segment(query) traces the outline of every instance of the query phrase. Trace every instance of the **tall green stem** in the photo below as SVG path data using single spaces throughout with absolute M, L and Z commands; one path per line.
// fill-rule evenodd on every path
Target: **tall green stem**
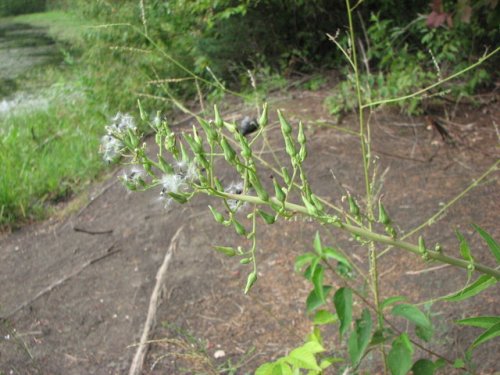
M 350 1 L 346 0 L 347 11 L 349 24 L 349 31 L 352 55 L 352 65 L 354 72 L 358 107 L 359 133 L 363 163 L 363 168 L 365 184 L 365 190 L 368 219 L 368 230 L 372 232 L 372 222 L 374 221 L 373 206 L 373 196 L 369 174 L 371 155 L 369 133 L 365 125 L 363 103 L 357 58 L 354 27 L 352 19 L 352 11 L 350 5 Z M 383 313 L 380 304 L 378 277 L 377 257 L 375 244 L 372 240 L 369 244 L 369 259 L 370 267 L 369 271 L 376 310 L 378 330 L 383 331 L 384 326 Z M 387 358 L 383 345 L 380 345 L 380 349 L 383 359 L 385 373 L 387 373 Z

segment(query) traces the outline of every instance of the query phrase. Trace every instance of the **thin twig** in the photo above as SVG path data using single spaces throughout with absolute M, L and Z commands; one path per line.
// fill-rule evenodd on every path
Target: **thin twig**
M 156 324 L 157 309 L 162 301 L 165 289 L 166 272 L 172 256 L 176 248 L 178 239 L 178 238 L 184 226 L 180 226 L 172 238 L 168 249 L 166 253 L 162 264 L 158 270 L 156 277 L 156 282 L 151 296 L 146 319 L 141 337 L 129 371 L 129 375 L 138 375 L 142 373 L 143 366 L 146 353 L 149 347 L 149 337 Z
M 7 319 L 25 307 L 33 303 L 44 295 L 48 293 L 68 280 L 76 276 L 89 266 L 98 262 L 122 250 L 119 249 L 113 250 L 116 243 L 115 242 L 102 254 L 95 258 L 88 260 L 75 269 L 70 273 L 57 280 L 41 290 L 35 296 L 24 302 L 19 305 L 9 312 L 1 316 L 0 315 L 0 320 L 4 320 Z
M 87 234 L 94 235 L 111 234 L 113 231 L 113 229 L 98 231 L 100 230 L 89 230 L 82 228 L 74 226 L 73 229 L 76 232 L 86 233 Z

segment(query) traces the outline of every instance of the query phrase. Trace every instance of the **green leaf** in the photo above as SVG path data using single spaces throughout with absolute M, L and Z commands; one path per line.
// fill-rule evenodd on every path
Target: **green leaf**
M 496 259 L 497 263 L 499 263 L 500 265 L 500 245 L 485 231 L 480 227 L 478 225 L 472 224 L 474 228 L 481 236 L 485 241 Z
M 326 310 L 318 310 L 315 315 L 313 320 L 313 324 L 318 325 L 323 325 L 335 323 L 339 320 L 338 316 Z
M 413 375 L 433 375 L 435 371 L 436 368 L 434 364 L 431 360 L 425 359 L 420 359 L 414 363 L 412 367 Z
M 309 264 L 311 263 L 313 259 L 317 258 L 317 255 L 309 252 L 302 255 L 296 257 L 294 269 L 295 269 L 295 272 L 299 272 L 304 266 Z
M 453 367 L 458 369 L 459 368 L 463 368 L 465 367 L 465 363 L 463 359 L 459 358 L 455 360 L 453 364 Z
M 319 232 L 317 231 L 314 239 L 313 244 L 314 249 L 318 255 L 322 256 L 323 254 L 323 250 L 319 234 Z
M 372 324 L 371 316 L 368 309 L 364 309 L 362 313 L 361 319 L 356 319 L 355 330 L 351 334 L 349 338 L 348 347 L 349 355 L 353 366 L 357 366 L 368 346 L 370 339 Z
M 431 328 L 420 326 L 416 326 L 415 328 L 415 332 L 418 337 L 427 342 L 429 342 L 430 341 L 432 337 L 434 332 L 432 326 Z
M 322 359 L 319 366 L 323 370 L 327 368 L 333 364 L 343 362 L 344 360 L 343 358 L 333 357 L 329 357 Z
M 339 331 L 341 336 L 343 336 L 349 327 L 352 321 L 352 290 L 349 288 L 342 287 L 335 292 L 333 299 L 334 304 L 340 323 Z
M 381 304 L 380 306 L 382 310 L 388 307 L 393 304 L 398 302 L 405 301 L 406 299 L 406 297 L 402 296 L 392 296 L 394 297 L 389 297 L 384 300 Z
M 308 342 L 301 347 L 294 349 L 288 356 L 286 360 L 294 366 L 298 367 L 302 369 L 321 371 L 321 369 L 318 364 L 314 354 L 322 352 L 325 350 L 318 342 L 312 341 L 313 342 Z
M 325 300 L 325 296 L 323 292 L 323 288 L 324 268 L 320 265 L 319 264 L 316 268 L 314 273 L 312 277 L 312 280 L 314 287 L 315 292 L 320 299 L 324 302 Z
M 426 315 L 416 307 L 410 304 L 401 304 L 394 306 L 391 312 L 393 315 L 398 316 L 405 318 L 416 325 L 428 329 L 432 329 L 432 325 L 430 321 Z
M 324 247 L 323 249 L 323 253 L 326 258 L 330 258 L 338 261 L 338 262 L 343 264 L 351 269 L 352 269 L 352 267 L 348 259 L 342 255 L 339 251 L 333 248 L 329 247 Z
M 463 319 L 456 321 L 457 324 L 483 328 L 487 329 L 496 324 L 500 322 L 500 316 L 480 316 L 476 317 L 472 317 Z
M 485 275 L 480 275 L 476 281 L 468 286 L 457 292 L 451 295 L 443 297 L 442 300 L 448 301 L 455 302 L 467 299 L 476 295 L 482 291 L 493 285 L 497 283 L 497 280 L 493 276 Z
M 404 375 L 408 373 L 412 366 L 412 362 L 413 348 L 411 343 L 406 333 L 403 333 L 397 338 L 393 341 L 391 350 L 388 354 L 388 365 L 392 375 Z
M 323 305 L 325 302 L 318 297 L 314 289 L 309 294 L 306 301 L 307 312 L 310 312 Z M 327 295 L 332 288 L 332 287 L 327 285 L 323 285 L 323 295 Z
M 500 322 L 493 325 L 479 336 L 476 339 L 472 344 L 471 347 L 473 349 L 482 344 L 496 337 L 500 336 Z
M 277 361 L 272 363 L 266 363 L 262 365 L 256 370 L 255 375 L 293 375 L 293 373 L 289 365 L 282 360 L 283 359 L 281 359 Z
M 470 248 L 464 236 L 457 230 L 456 235 L 459 241 L 459 246 L 460 252 L 463 258 L 467 261 L 473 261 L 471 254 Z

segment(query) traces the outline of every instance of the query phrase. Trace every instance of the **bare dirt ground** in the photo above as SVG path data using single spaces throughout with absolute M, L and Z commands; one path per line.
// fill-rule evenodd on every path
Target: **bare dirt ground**
M 319 229 L 325 244 L 339 246 L 351 253 L 361 269 L 367 270 L 366 250 L 344 234 L 301 219 L 279 222 L 271 226 L 261 225 L 258 254 L 259 280 L 249 295 L 242 294 L 248 269 L 237 261 L 214 252 L 212 245 L 246 245 L 232 230 L 215 224 L 206 204 L 218 204 L 202 195 L 188 205 L 164 208 L 158 200 L 158 191 L 128 193 L 115 178 L 122 172 L 117 169 L 111 178 L 93 187 L 88 205 L 63 220 L 54 219 L 25 227 L 0 239 L 0 374 L 60 375 L 83 374 L 123 374 L 128 372 L 142 332 L 157 272 L 174 235 L 181 228 L 176 248 L 168 265 L 163 299 L 158 309 L 157 322 L 143 370 L 143 374 L 248 374 L 264 362 L 281 356 L 303 341 L 312 326 L 305 311 L 305 298 L 311 288 L 303 277 L 293 272 L 294 257 L 311 248 L 314 232 Z M 479 109 L 462 106 L 447 122 L 443 107 L 432 114 L 447 130 L 453 142 L 445 141 L 424 117 L 404 117 L 391 110 L 377 111 L 370 116 L 374 153 L 377 157 L 379 175 L 383 176 L 384 202 L 401 232 L 405 233 L 425 221 L 487 170 L 499 157 L 498 130 L 494 125 L 500 114 L 494 102 Z M 295 125 L 300 118 L 306 125 L 309 142 L 308 170 L 314 192 L 340 205 L 346 188 L 355 196 L 362 197 L 364 192 L 358 141 L 355 136 L 338 130 L 321 103 L 329 92 L 326 88 L 316 92 L 296 91 L 272 99 L 269 140 L 279 158 L 284 156 L 275 110 L 282 108 Z M 458 228 L 469 239 L 477 260 L 493 265 L 492 257 L 470 225 L 475 222 L 499 240 L 499 171 L 493 173 L 456 203 L 432 226 L 422 231 L 429 245 L 439 241 L 449 254 L 458 255 L 454 230 Z M 458 290 L 467 280 L 463 270 L 423 263 L 422 258 L 393 249 L 380 259 L 382 297 L 405 294 L 413 303 L 423 301 Z M 476 329 L 453 326 L 451 321 L 467 316 L 500 314 L 499 290 L 497 286 L 461 304 L 437 302 L 431 309 L 436 327 L 436 338 L 430 348 L 449 359 L 455 359 L 479 333 Z M 475 354 L 479 373 L 490 374 L 500 371 L 498 363 L 499 341 L 492 340 Z M 370 353 L 361 370 L 365 373 L 378 373 L 381 367 L 376 355 Z M 355 130 L 355 118 L 348 115 L 340 126 Z M 236 119 L 252 112 L 248 109 L 227 116 Z M 231 182 L 231 173 L 222 171 L 224 184 Z M 332 351 L 338 354 L 341 349 L 338 343 L 330 341 Z M 403 322 L 395 321 L 404 329 Z

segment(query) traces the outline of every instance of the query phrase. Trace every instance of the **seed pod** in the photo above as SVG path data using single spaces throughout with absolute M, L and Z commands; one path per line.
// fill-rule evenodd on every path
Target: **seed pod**
M 286 198 L 286 196 L 282 189 L 279 185 L 275 178 L 274 180 L 273 178 L 273 183 L 274 185 L 276 198 L 282 203 L 284 203 Z
M 168 192 L 167 194 L 173 199 L 177 202 L 181 204 L 188 202 L 188 199 L 186 195 L 172 192 Z
M 322 211 L 324 210 L 324 206 L 323 205 L 317 196 L 313 194 L 311 194 L 311 200 L 314 205 L 318 210 L 318 211 Z
M 247 282 L 244 293 L 247 294 L 256 281 L 257 279 L 257 275 L 255 271 L 248 275 Z
M 225 222 L 224 221 L 224 219 L 223 215 L 211 206 L 210 205 L 208 206 L 212 213 L 216 222 L 221 223 Z
M 188 134 L 184 134 L 184 138 L 190 147 L 193 153 L 196 154 L 202 154 L 203 152 L 203 148 L 201 144 L 196 142 L 191 135 Z
M 262 185 L 258 177 L 254 171 L 249 171 L 249 173 L 250 181 L 252 185 L 260 199 L 266 202 L 269 200 L 269 195 Z
M 306 137 L 304 132 L 303 125 L 301 121 L 299 121 L 299 125 L 298 136 L 297 141 L 298 139 L 299 144 L 304 145 L 306 144 Z
M 348 200 L 349 206 L 349 210 L 351 214 L 358 218 L 360 214 L 360 210 L 354 198 L 349 194 L 347 198 Z
M 285 148 L 287 153 L 293 161 L 294 160 L 297 153 L 295 146 L 291 138 L 285 138 Z
M 277 111 L 281 127 L 282 133 L 285 135 L 289 135 L 292 133 L 292 129 L 290 125 L 287 121 L 282 114 L 280 110 Z
M 236 124 L 233 123 L 223 122 L 224 126 L 232 133 L 236 133 L 237 132 L 237 128 Z
M 203 129 L 206 135 L 209 140 L 214 140 L 217 138 L 217 134 L 216 133 L 212 127 L 210 123 L 209 123 L 205 120 L 201 118 L 198 118 L 198 121 L 200 125 Z
M 216 251 L 228 256 L 232 257 L 232 256 L 236 255 L 236 251 L 231 247 L 219 246 L 214 246 L 214 248 Z
M 233 163 L 235 159 L 236 153 L 234 150 L 227 141 L 225 137 L 223 137 L 220 143 L 222 148 L 224 152 L 224 157 L 226 160 L 228 162 L 232 164 Z
M 240 264 L 247 264 L 251 262 L 252 260 L 252 258 L 244 258 L 240 260 Z
M 267 224 L 273 224 L 275 221 L 275 216 L 273 215 L 271 215 L 264 211 L 260 210 L 258 210 L 259 215 L 261 216 L 266 223 Z
M 302 199 L 306 207 L 308 214 L 312 216 L 317 216 L 318 214 L 319 213 L 317 208 L 312 204 L 306 196 L 302 195 Z
M 214 109 L 215 117 L 214 121 L 215 125 L 219 128 L 222 128 L 223 124 L 223 121 L 218 110 L 217 105 L 214 105 Z
M 385 225 L 389 225 L 391 222 L 391 220 L 388 215 L 381 201 L 379 201 L 379 222 Z
M 281 168 L 283 179 L 286 185 L 290 185 L 292 181 L 291 182 L 291 177 L 288 171 L 285 167 L 283 167 Z
M 264 103 L 263 110 L 263 111 L 259 120 L 259 125 L 262 129 L 263 128 L 268 125 L 268 107 L 267 103 Z
M 246 235 L 246 231 L 243 225 L 237 221 L 237 220 L 233 218 L 233 225 L 237 234 L 242 236 Z
M 301 164 L 303 163 L 307 156 L 307 148 L 303 144 L 300 148 L 298 156 L 299 160 Z

